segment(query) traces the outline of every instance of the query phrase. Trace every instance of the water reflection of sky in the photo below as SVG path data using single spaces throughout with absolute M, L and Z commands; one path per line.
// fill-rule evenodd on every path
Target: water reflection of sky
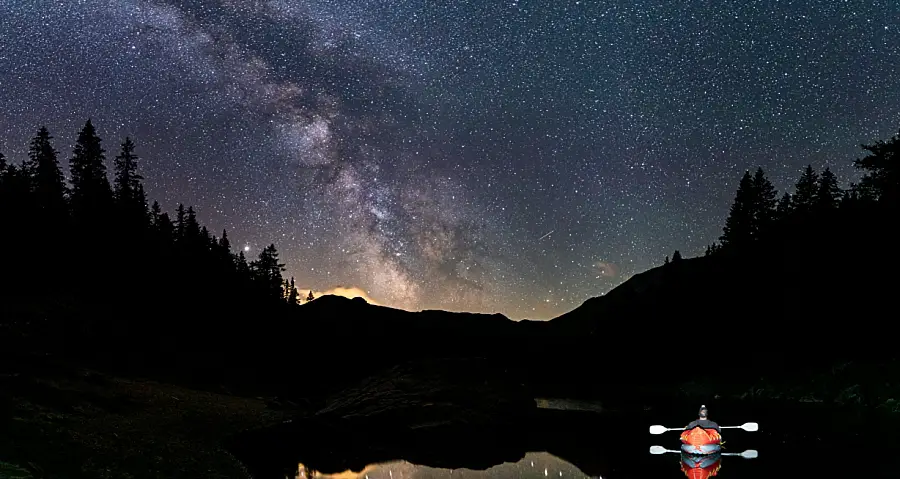
M 417 465 L 402 461 L 370 465 L 361 471 L 347 471 L 335 474 L 325 474 L 314 471 L 301 464 L 296 475 L 287 479 L 430 479 L 434 478 L 473 479 L 526 478 L 590 478 L 575 466 L 548 453 L 529 453 L 518 463 L 504 463 L 485 470 L 455 469 L 443 469 Z

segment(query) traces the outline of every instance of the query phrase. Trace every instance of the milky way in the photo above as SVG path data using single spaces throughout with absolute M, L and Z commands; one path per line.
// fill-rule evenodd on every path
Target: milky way
M 686 256 L 699 255 L 719 234 L 741 172 L 762 165 L 781 191 L 793 183 L 804 166 L 830 167 L 848 182 L 859 144 L 889 137 L 900 127 L 900 4 L 893 1 L 756 2 L 752 1 L 670 2 L 515 1 L 443 2 L 420 0 L 232 0 L 204 1 L 94 0 L 57 2 L 0 0 L 0 150 L 14 161 L 24 156 L 28 138 L 45 123 L 66 159 L 80 125 L 90 116 L 112 152 L 127 134 L 135 138 L 150 196 L 171 211 L 178 202 L 195 205 L 201 220 L 215 231 L 227 229 L 235 244 L 249 245 L 251 254 L 273 241 L 292 275 L 303 289 L 359 288 L 379 303 L 401 307 L 500 312 L 514 318 L 550 318 L 606 291 L 678 249 Z

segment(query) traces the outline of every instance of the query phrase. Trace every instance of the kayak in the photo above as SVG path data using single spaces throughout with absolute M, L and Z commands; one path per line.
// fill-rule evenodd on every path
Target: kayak
M 690 479 L 706 479 L 717 475 L 721 467 L 721 454 L 717 452 L 711 454 L 701 455 L 681 453 L 681 471 Z
M 705 429 L 701 427 L 696 427 L 692 429 L 681 433 L 680 438 L 682 443 L 681 448 L 682 452 L 698 455 L 706 455 L 720 452 L 721 448 L 721 437 L 719 433 L 713 429 Z

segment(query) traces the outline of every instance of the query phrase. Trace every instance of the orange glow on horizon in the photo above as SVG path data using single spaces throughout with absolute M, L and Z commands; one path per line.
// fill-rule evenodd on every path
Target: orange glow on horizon
M 309 291 L 312 290 L 314 297 L 317 298 L 326 295 L 332 295 L 344 297 L 350 299 L 360 297 L 370 304 L 380 306 L 386 306 L 386 305 L 374 299 L 363 289 L 353 286 L 346 287 L 344 286 L 336 286 L 324 291 L 317 290 L 314 288 L 298 288 L 301 298 L 305 299 Z
M 295 477 L 298 479 L 305 479 L 313 477 L 317 479 L 360 479 L 364 477 L 367 477 L 366 474 L 372 472 L 382 466 L 384 464 L 375 464 L 369 465 L 361 471 L 357 472 L 349 470 L 340 473 L 326 474 L 311 470 L 301 463 L 298 469 L 300 474 Z

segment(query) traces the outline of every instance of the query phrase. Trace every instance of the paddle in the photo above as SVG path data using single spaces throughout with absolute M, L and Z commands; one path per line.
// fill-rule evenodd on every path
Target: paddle
M 684 431 L 684 428 L 667 428 L 663 426 L 659 425 L 654 425 L 649 428 L 650 434 L 658 435 L 668 431 Z M 746 423 L 740 426 L 727 426 L 719 427 L 722 429 L 736 429 L 738 428 L 750 432 L 758 431 L 758 423 Z
M 755 450 L 747 450 L 741 453 L 719 453 L 720 455 L 725 456 L 739 456 L 748 459 L 757 458 L 759 453 Z M 681 451 L 675 450 L 670 450 L 665 448 L 661 446 L 650 446 L 650 453 L 655 455 L 667 453 L 681 453 Z
M 751 423 L 746 423 L 740 426 L 723 426 L 719 428 L 724 429 L 735 429 L 739 428 L 749 432 L 753 432 L 758 431 L 758 423 L 749 422 Z

